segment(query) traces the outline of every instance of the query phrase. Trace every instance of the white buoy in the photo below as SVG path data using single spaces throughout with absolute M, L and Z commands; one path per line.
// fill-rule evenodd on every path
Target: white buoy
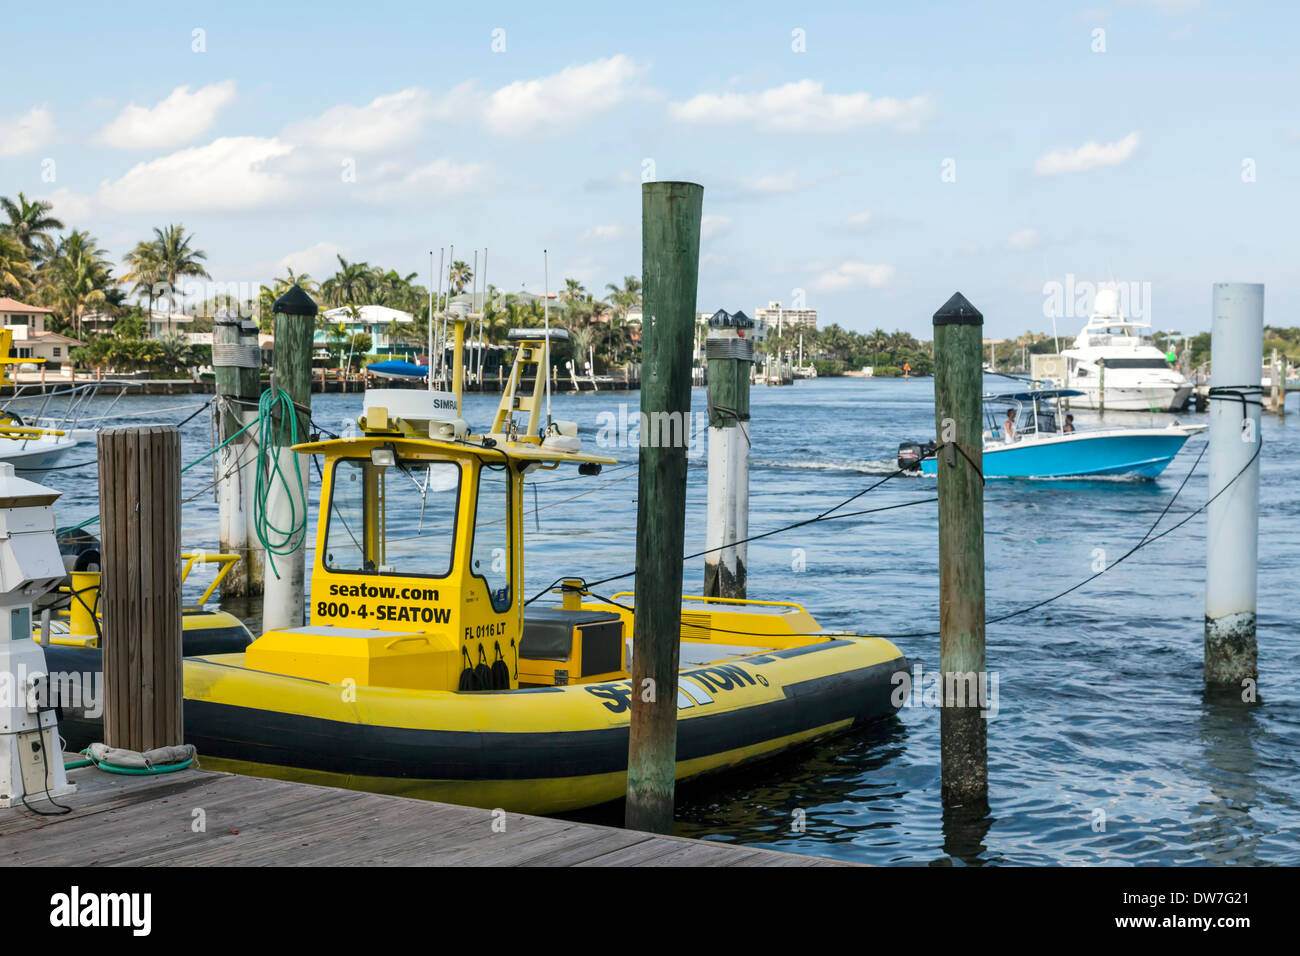
M 1209 413 L 1209 495 L 1213 498 L 1207 510 L 1207 571 L 1204 652 L 1204 677 L 1207 682 L 1237 684 L 1257 678 L 1256 620 L 1260 428 L 1263 307 L 1264 285 L 1249 283 L 1217 283 L 1213 287 L 1211 403 Z

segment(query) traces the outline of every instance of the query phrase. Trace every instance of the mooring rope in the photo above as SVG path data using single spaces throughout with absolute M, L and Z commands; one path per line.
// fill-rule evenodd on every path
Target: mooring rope
M 306 485 L 298 454 L 292 454 L 293 470 L 292 477 L 282 468 L 279 452 L 298 444 L 298 408 L 286 390 L 279 388 L 263 392 L 258 408 L 257 471 L 256 486 L 254 490 L 254 530 L 267 555 L 273 573 L 279 577 L 274 558 L 288 556 L 301 548 L 306 536 L 309 518 L 306 503 Z M 273 521 L 267 510 L 269 498 L 277 486 L 289 504 L 288 525 L 282 526 Z

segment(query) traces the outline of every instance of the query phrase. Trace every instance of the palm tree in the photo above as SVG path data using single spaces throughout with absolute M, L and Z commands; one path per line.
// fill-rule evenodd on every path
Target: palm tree
M 286 276 L 275 278 L 275 288 L 286 291 L 296 284 L 315 300 L 320 298 L 320 285 L 307 273 L 295 273 L 291 267 L 286 267 Z
M 27 251 L 19 241 L 4 231 L 0 231 L 0 295 L 20 298 L 32 290 L 32 266 Z
M 622 287 L 609 283 L 606 287 L 611 293 L 605 297 L 614 307 L 616 312 L 624 319 L 634 309 L 641 305 L 641 283 L 638 276 L 625 276 Z
M 105 252 L 87 232 L 74 231 L 60 240 L 53 256 L 48 264 L 49 278 L 47 297 L 66 320 L 70 320 L 76 337 L 80 338 L 82 319 L 88 307 L 107 304 L 111 282 L 111 267 Z
M 419 273 L 412 272 L 403 277 L 394 270 L 383 272 L 377 271 L 374 288 L 374 303 L 407 312 L 413 313 L 420 312 L 428 291 L 414 285 Z
M 449 285 L 454 294 L 460 294 L 473 279 L 473 271 L 469 265 L 463 261 L 457 260 L 451 263 L 449 275 Z
M 154 227 L 154 239 L 140 242 L 127 256 L 125 261 L 130 271 L 119 280 L 124 284 L 130 284 L 134 292 L 147 291 L 149 311 L 152 312 L 155 285 L 166 285 L 169 315 L 173 305 L 177 280 L 186 277 L 212 278 L 200 261 L 207 258 L 205 252 L 192 248 L 193 235 L 186 234 L 182 224 L 173 224 L 161 229 Z
M 585 287 L 579 280 L 572 278 L 565 278 L 565 288 L 560 297 L 567 303 L 571 305 L 581 301 L 586 293 Z
M 4 212 L 9 221 L 0 227 L 20 243 L 35 263 L 53 253 L 54 243 L 50 233 L 64 228 L 63 222 L 49 214 L 53 207 L 51 203 L 39 200 L 30 201 L 19 191 L 17 203 L 7 197 L 0 197 L 0 211 Z
M 321 293 L 329 305 L 337 307 L 363 305 L 367 304 L 374 287 L 374 278 L 372 268 L 366 262 L 356 262 L 350 263 L 340 255 L 336 255 L 340 267 L 334 276 L 326 280 L 321 286 Z
M 568 329 L 572 349 L 575 372 L 581 372 L 593 346 L 597 329 L 589 325 L 582 325 L 572 324 Z M 596 370 L 592 368 L 593 375 Z
M 503 344 L 509 331 L 511 318 L 506 309 L 501 303 L 494 299 L 489 299 L 485 304 L 482 317 L 484 337 L 489 344 Z

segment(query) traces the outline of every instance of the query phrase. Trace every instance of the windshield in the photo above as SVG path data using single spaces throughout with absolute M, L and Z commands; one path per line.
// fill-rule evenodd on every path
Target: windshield
M 450 573 L 455 541 L 456 518 L 460 484 L 460 466 L 450 461 L 400 461 L 393 467 L 376 466 L 368 459 L 342 459 L 334 463 L 323 565 L 329 572 L 444 577 Z

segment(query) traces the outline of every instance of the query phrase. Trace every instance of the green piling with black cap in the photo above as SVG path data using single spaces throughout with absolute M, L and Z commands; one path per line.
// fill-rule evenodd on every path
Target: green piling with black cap
M 264 463 L 278 462 L 278 474 L 263 473 L 268 486 L 264 521 L 282 545 L 274 556 L 268 556 L 268 572 L 264 577 L 263 632 L 305 624 L 305 544 L 310 464 L 290 449 L 293 431 L 289 428 L 281 401 L 272 405 L 271 434 L 284 443 L 261 451 Z M 273 308 L 274 321 L 273 386 L 287 394 L 294 407 L 297 441 L 306 442 L 310 434 L 311 367 L 317 305 L 296 283 L 275 301 Z M 301 534 L 286 535 L 286 531 L 302 522 Z
M 942 799 L 946 807 L 987 805 L 987 729 L 981 705 L 986 703 L 985 638 L 985 588 L 982 455 L 982 314 L 960 293 L 955 293 L 934 316 L 934 382 L 937 441 L 938 515 L 940 574 L 940 669 L 943 686 L 941 726 Z
M 675 786 L 677 696 L 685 520 L 685 504 L 696 302 L 703 187 L 689 182 L 653 182 L 643 184 L 643 342 L 635 600 L 630 728 L 625 822 L 629 828 L 667 834 L 672 830 Z

